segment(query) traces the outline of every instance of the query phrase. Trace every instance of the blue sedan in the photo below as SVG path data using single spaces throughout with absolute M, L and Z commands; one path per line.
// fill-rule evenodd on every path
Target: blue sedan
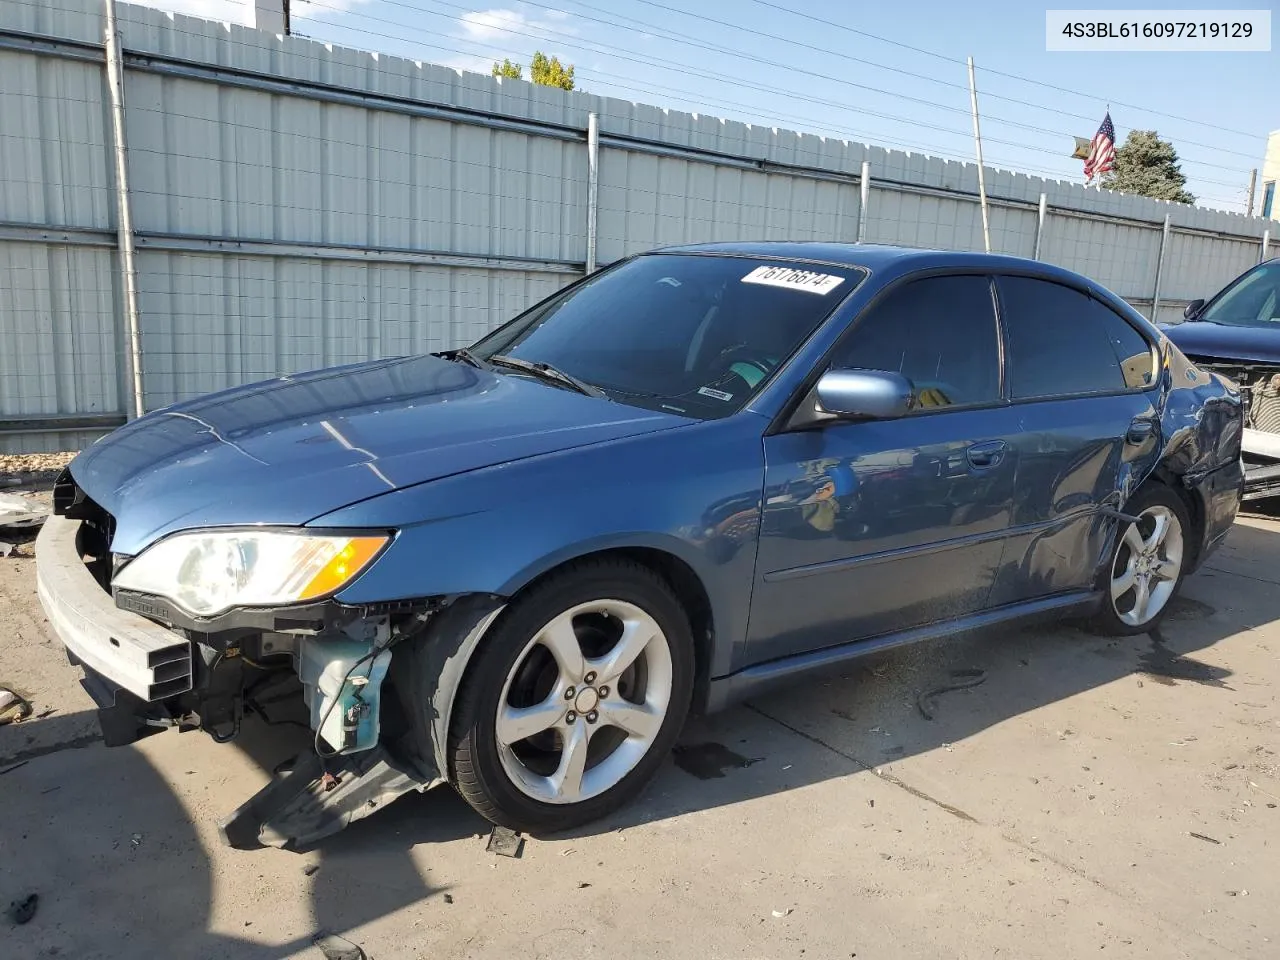
M 1124 301 L 1086 278 L 1041 263 L 997 256 L 841 244 L 737 243 L 667 249 L 630 258 L 558 292 L 468 348 L 282 377 L 154 411 L 78 455 L 55 487 L 55 512 L 37 544 L 39 591 L 50 621 L 83 671 L 109 743 L 126 743 L 166 725 L 193 724 L 230 741 L 247 713 L 265 715 L 263 688 L 293 683 L 314 735 L 290 772 L 226 819 L 231 844 L 308 844 L 402 792 L 448 782 L 493 823 L 531 831 L 559 830 L 599 817 L 633 797 L 664 761 L 690 709 L 706 711 L 887 647 L 1037 615 L 1075 616 L 1112 635 L 1153 630 L 1182 582 L 1224 539 L 1240 505 L 1242 404 L 1230 382 L 1199 369 Z

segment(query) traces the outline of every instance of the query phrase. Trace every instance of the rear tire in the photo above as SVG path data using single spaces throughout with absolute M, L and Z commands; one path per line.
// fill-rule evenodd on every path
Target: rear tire
M 670 586 L 649 568 L 621 558 L 581 561 L 541 581 L 516 598 L 483 639 L 459 690 L 450 726 L 450 782 L 475 810 L 495 824 L 536 833 L 568 829 L 605 816 L 634 797 L 655 773 L 676 740 L 688 712 L 694 676 L 693 642 L 688 618 Z
M 1125 513 L 1139 518 L 1139 524 L 1118 521 L 1119 526 L 1102 581 L 1104 596 L 1102 606 L 1091 622 L 1092 629 L 1107 635 L 1127 636 L 1145 633 L 1159 625 L 1181 586 L 1191 548 L 1187 538 L 1191 528 L 1185 504 L 1175 492 L 1161 483 L 1151 483 L 1138 491 L 1124 508 Z

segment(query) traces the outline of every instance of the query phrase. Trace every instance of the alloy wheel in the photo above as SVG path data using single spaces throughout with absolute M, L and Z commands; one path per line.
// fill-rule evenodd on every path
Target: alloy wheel
M 1176 514 L 1167 506 L 1156 504 L 1145 509 L 1138 516 L 1138 522 L 1129 524 L 1124 532 L 1115 556 L 1110 580 L 1110 597 L 1117 616 L 1126 625 L 1137 627 L 1155 619 L 1165 607 L 1178 583 L 1182 568 L 1184 544 L 1182 526 Z
M 535 632 L 507 675 L 494 722 L 500 762 L 511 783 L 527 796 L 546 803 L 567 804 L 581 802 L 609 790 L 631 772 L 651 748 L 662 727 L 672 695 L 673 672 L 670 642 L 654 618 L 637 605 L 620 600 L 602 599 L 579 604 L 559 614 Z

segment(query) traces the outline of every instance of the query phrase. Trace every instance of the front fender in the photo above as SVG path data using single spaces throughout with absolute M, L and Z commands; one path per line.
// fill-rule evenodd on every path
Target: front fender
M 490 627 L 505 608 L 502 599 L 482 594 L 457 599 L 431 621 L 422 635 L 395 650 L 388 675 L 390 696 L 395 699 L 398 716 L 412 733 L 411 741 L 399 743 L 400 751 L 413 759 L 423 780 L 435 787 L 449 778 L 448 739 L 454 701 L 471 658 Z
M 682 560 L 700 581 L 712 606 L 713 632 L 709 667 L 712 677 L 730 672 L 734 649 L 745 640 L 758 537 L 763 473 L 763 418 L 746 412 L 731 418 L 509 463 L 392 492 L 314 520 L 313 526 L 397 528 L 397 538 L 376 563 L 337 597 L 344 603 L 367 604 L 429 596 L 477 594 L 510 597 L 542 574 L 572 559 L 609 549 L 638 548 L 660 551 Z

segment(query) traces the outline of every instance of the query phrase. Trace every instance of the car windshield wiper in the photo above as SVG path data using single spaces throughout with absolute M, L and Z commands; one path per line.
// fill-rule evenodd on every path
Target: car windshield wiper
M 481 359 L 473 354 L 468 348 L 463 347 L 448 351 L 438 355 L 446 359 L 462 362 L 479 369 L 489 370 L 492 366 L 486 361 Z
M 585 395 L 598 398 L 607 398 L 607 394 L 601 388 L 583 381 L 544 362 L 533 362 L 505 355 L 496 355 L 489 358 L 489 364 L 497 366 L 504 366 L 534 375 L 540 378 L 574 390 Z

